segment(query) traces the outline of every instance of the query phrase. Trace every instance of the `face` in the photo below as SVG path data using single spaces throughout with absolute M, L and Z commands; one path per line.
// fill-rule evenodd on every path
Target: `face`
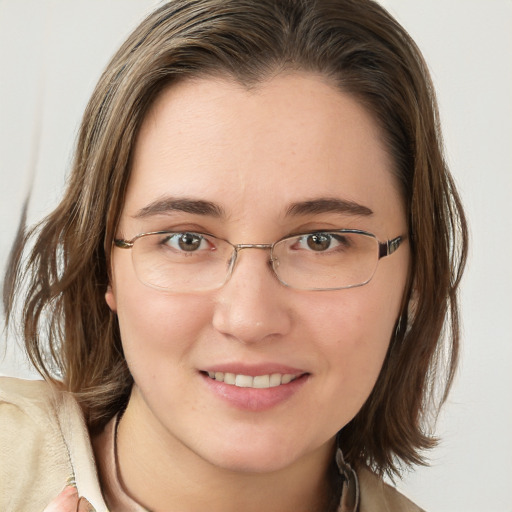
M 117 312 L 125 355 L 136 385 L 128 408 L 137 409 L 137 422 L 144 423 L 165 446 L 179 446 L 208 464 L 239 471 L 275 471 L 306 460 L 320 459 L 332 451 L 334 434 L 355 416 L 375 385 L 397 319 L 408 272 L 409 250 L 406 242 L 391 256 L 381 259 L 373 279 L 362 287 L 331 291 L 305 291 L 284 287 L 271 272 L 268 250 L 241 250 L 232 277 L 218 290 L 186 293 L 165 292 L 143 285 L 135 275 L 130 250 L 116 248 L 113 252 L 113 280 L 106 297 L 110 308 Z M 271 243 L 291 233 L 349 228 L 373 232 L 382 242 L 408 232 L 403 206 L 378 127 L 361 105 L 317 76 L 297 73 L 278 76 L 249 91 L 230 81 L 210 78 L 185 81 L 164 90 L 145 119 L 136 143 L 133 166 L 117 236 L 128 240 L 140 233 L 161 230 L 206 232 L 237 243 Z M 207 372 L 221 372 L 253 377 L 274 374 L 293 374 L 295 381 L 266 389 L 243 388 L 211 379 Z M 290 210 L 290 206 L 329 198 L 365 207 L 349 210 L 337 207 Z M 174 200 L 207 201 L 218 207 L 216 212 L 189 211 Z

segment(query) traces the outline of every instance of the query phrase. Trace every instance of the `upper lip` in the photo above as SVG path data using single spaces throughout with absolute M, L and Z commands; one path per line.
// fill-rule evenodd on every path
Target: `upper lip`
M 289 374 L 297 376 L 306 373 L 304 370 L 286 365 L 274 363 L 270 363 L 250 365 L 242 363 L 227 363 L 225 364 L 217 364 L 203 368 L 202 371 L 207 372 L 217 372 L 230 373 L 238 375 L 255 376 L 277 374 Z

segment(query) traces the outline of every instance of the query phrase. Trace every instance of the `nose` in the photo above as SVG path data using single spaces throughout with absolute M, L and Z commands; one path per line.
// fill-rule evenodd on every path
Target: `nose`
M 292 318 L 290 301 L 286 297 L 291 291 L 278 281 L 269 264 L 269 252 L 265 250 L 245 250 L 239 252 L 234 270 L 230 278 L 216 294 L 216 302 L 213 317 L 213 325 L 216 330 L 226 336 L 247 344 L 274 339 L 289 332 L 292 324 Z

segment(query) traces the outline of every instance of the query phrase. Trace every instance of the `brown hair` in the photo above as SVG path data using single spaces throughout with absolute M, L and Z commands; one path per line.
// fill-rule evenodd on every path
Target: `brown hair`
M 400 317 L 376 386 L 359 413 L 338 435 L 347 460 L 355 464 L 367 463 L 379 472 L 397 472 L 400 464 L 424 463 L 421 450 L 435 445 L 435 440 L 424 431 L 428 414 L 444 401 L 455 371 L 459 344 L 459 324 L 456 292 L 466 258 L 467 232 L 462 206 L 443 157 L 436 102 L 430 76 L 419 50 L 403 28 L 377 3 L 367 0 L 175 0 L 158 9 L 141 23 L 115 55 L 102 76 L 85 111 L 67 190 L 57 209 L 18 241 L 5 281 L 4 298 L 7 320 L 12 317 L 16 299 L 23 300 L 23 336 L 30 359 L 46 378 L 74 393 L 83 406 L 90 429 L 102 427 L 126 402 L 133 382 L 124 358 L 117 321 L 105 303 L 111 245 L 130 173 L 130 161 L 139 126 L 158 93 L 175 80 L 198 75 L 225 75 L 249 87 L 285 69 L 319 72 L 366 106 L 381 126 L 408 214 L 412 267 Z

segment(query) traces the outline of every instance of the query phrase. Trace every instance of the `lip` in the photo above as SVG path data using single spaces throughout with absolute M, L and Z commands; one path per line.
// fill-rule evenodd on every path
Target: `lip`
M 223 402 L 236 409 L 251 412 L 263 412 L 283 404 L 292 398 L 306 383 L 309 379 L 310 373 L 289 366 L 276 364 L 252 365 L 230 364 L 224 364 L 209 367 L 200 371 L 200 376 L 210 392 Z M 295 379 L 289 383 L 269 388 L 243 388 L 217 381 L 208 376 L 208 372 L 218 372 L 231 373 L 252 376 L 264 375 L 276 373 L 296 375 Z

